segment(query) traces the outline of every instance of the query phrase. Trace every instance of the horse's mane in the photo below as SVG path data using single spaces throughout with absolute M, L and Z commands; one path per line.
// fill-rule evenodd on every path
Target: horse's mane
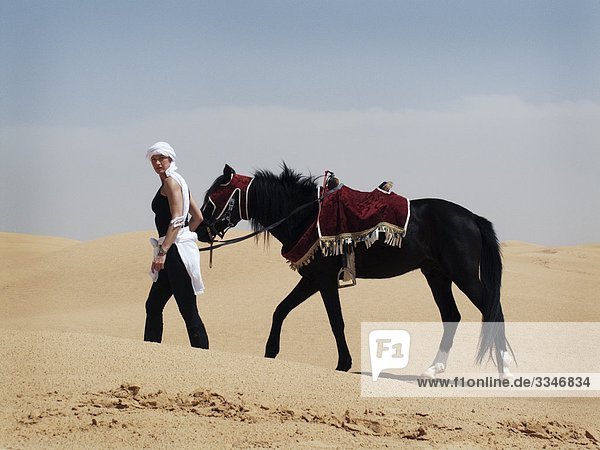
M 262 230 L 263 225 L 269 225 L 287 216 L 292 210 L 316 197 L 317 177 L 311 175 L 305 176 L 288 167 L 284 162 L 281 167 L 282 171 L 277 175 L 270 171 L 262 169 L 255 171 L 250 194 L 250 200 L 255 211 L 268 212 L 270 217 L 257 216 L 250 221 L 253 231 Z M 312 209 L 308 208 L 306 212 L 290 217 L 283 225 L 293 230 L 298 224 L 304 222 L 307 214 L 311 214 Z M 265 234 L 265 239 L 268 240 L 268 234 Z

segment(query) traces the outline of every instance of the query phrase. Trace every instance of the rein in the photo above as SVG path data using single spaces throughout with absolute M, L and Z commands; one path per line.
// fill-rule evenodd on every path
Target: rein
M 226 240 L 218 241 L 215 246 L 215 241 L 210 242 L 210 247 L 203 248 L 199 248 L 199 252 L 210 251 L 209 267 L 212 267 L 212 259 L 213 251 L 221 247 L 241 242 L 273 229 L 280 225 L 294 215 L 312 205 L 315 203 L 320 202 L 329 195 L 341 188 L 344 184 L 340 183 L 333 188 L 329 190 L 319 197 L 296 208 L 285 217 L 274 223 L 257 231 L 248 234 L 240 237 Z M 334 176 L 333 172 L 326 171 L 324 178 L 324 186 L 326 186 L 329 179 L 333 178 Z

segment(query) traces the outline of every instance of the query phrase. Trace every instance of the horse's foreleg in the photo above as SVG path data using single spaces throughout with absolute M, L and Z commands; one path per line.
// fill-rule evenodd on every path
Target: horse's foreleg
M 316 284 L 313 280 L 307 277 L 302 277 L 294 289 L 288 295 L 277 307 L 273 314 L 272 325 L 266 346 L 265 357 L 275 358 L 279 352 L 280 348 L 280 338 L 283 321 L 292 310 L 306 300 L 318 290 Z
M 336 370 L 347 371 L 352 367 L 352 359 L 346 342 L 344 330 L 345 327 L 340 302 L 337 278 L 333 277 L 331 281 L 323 284 L 320 290 L 328 316 L 331 328 L 335 338 L 338 352 L 338 362 Z
M 434 269 L 430 271 L 423 271 L 430 287 L 441 316 L 443 323 L 444 332 L 436 355 L 433 362 L 430 366 L 422 375 L 429 378 L 435 378 L 436 375 L 445 371 L 448 357 L 461 316 L 457 308 L 456 303 L 451 290 L 452 281 L 444 274 L 440 271 Z

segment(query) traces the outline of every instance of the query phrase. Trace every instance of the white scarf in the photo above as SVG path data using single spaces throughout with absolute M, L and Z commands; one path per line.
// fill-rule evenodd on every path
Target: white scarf
M 158 154 L 169 157 L 171 160 L 170 166 L 165 173 L 167 177 L 172 177 L 181 187 L 183 199 L 183 207 L 182 216 L 174 218 L 171 222 L 174 227 L 183 227 L 188 217 L 189 211 L 189 188 L 183 177 L 177 173 L 176 154 L 173 148 L 167 142 L 157 142 L 148 149 L 146 156 L 149 160 L 154 155 L 158 155 Z

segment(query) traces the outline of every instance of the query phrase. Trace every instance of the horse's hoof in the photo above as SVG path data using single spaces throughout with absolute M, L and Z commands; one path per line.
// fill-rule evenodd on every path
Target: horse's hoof
M 274 358 L 278 355 L 280 348 L 279 342 L 278 342 L 274 339 L 268 339 L 266 344 L 265 347 L 265 357 L 268 358 Z
M 432 370 L 432 367 L 430 367 L 419 376 L 422 378 L 431 379 L 435 379 L 436 377 L 435 370 Z
M 502 380 L 512 380 L 516 377 L 510 371 L 506 370 L 503 372 L 499 373 L 499 379 Z
M 349 371 L 352 365 L 352 361 L 351 360 L 348 362 L 342 363 L 338 363 L 338 365 L 336 368 L 337 371 L 341 371 L 345 372 Z
M 437 374 L 442 373 L 445 371 L 445 365 L 442 363 L 436 363 L 424 371 L 421 375 L 422 378 L 435 379 L 437 375 Z
M 266 349 L 265 353 L 265 357 L 268 358 L 274 358 L 278 355 L 278 351 L 267 349 Z

